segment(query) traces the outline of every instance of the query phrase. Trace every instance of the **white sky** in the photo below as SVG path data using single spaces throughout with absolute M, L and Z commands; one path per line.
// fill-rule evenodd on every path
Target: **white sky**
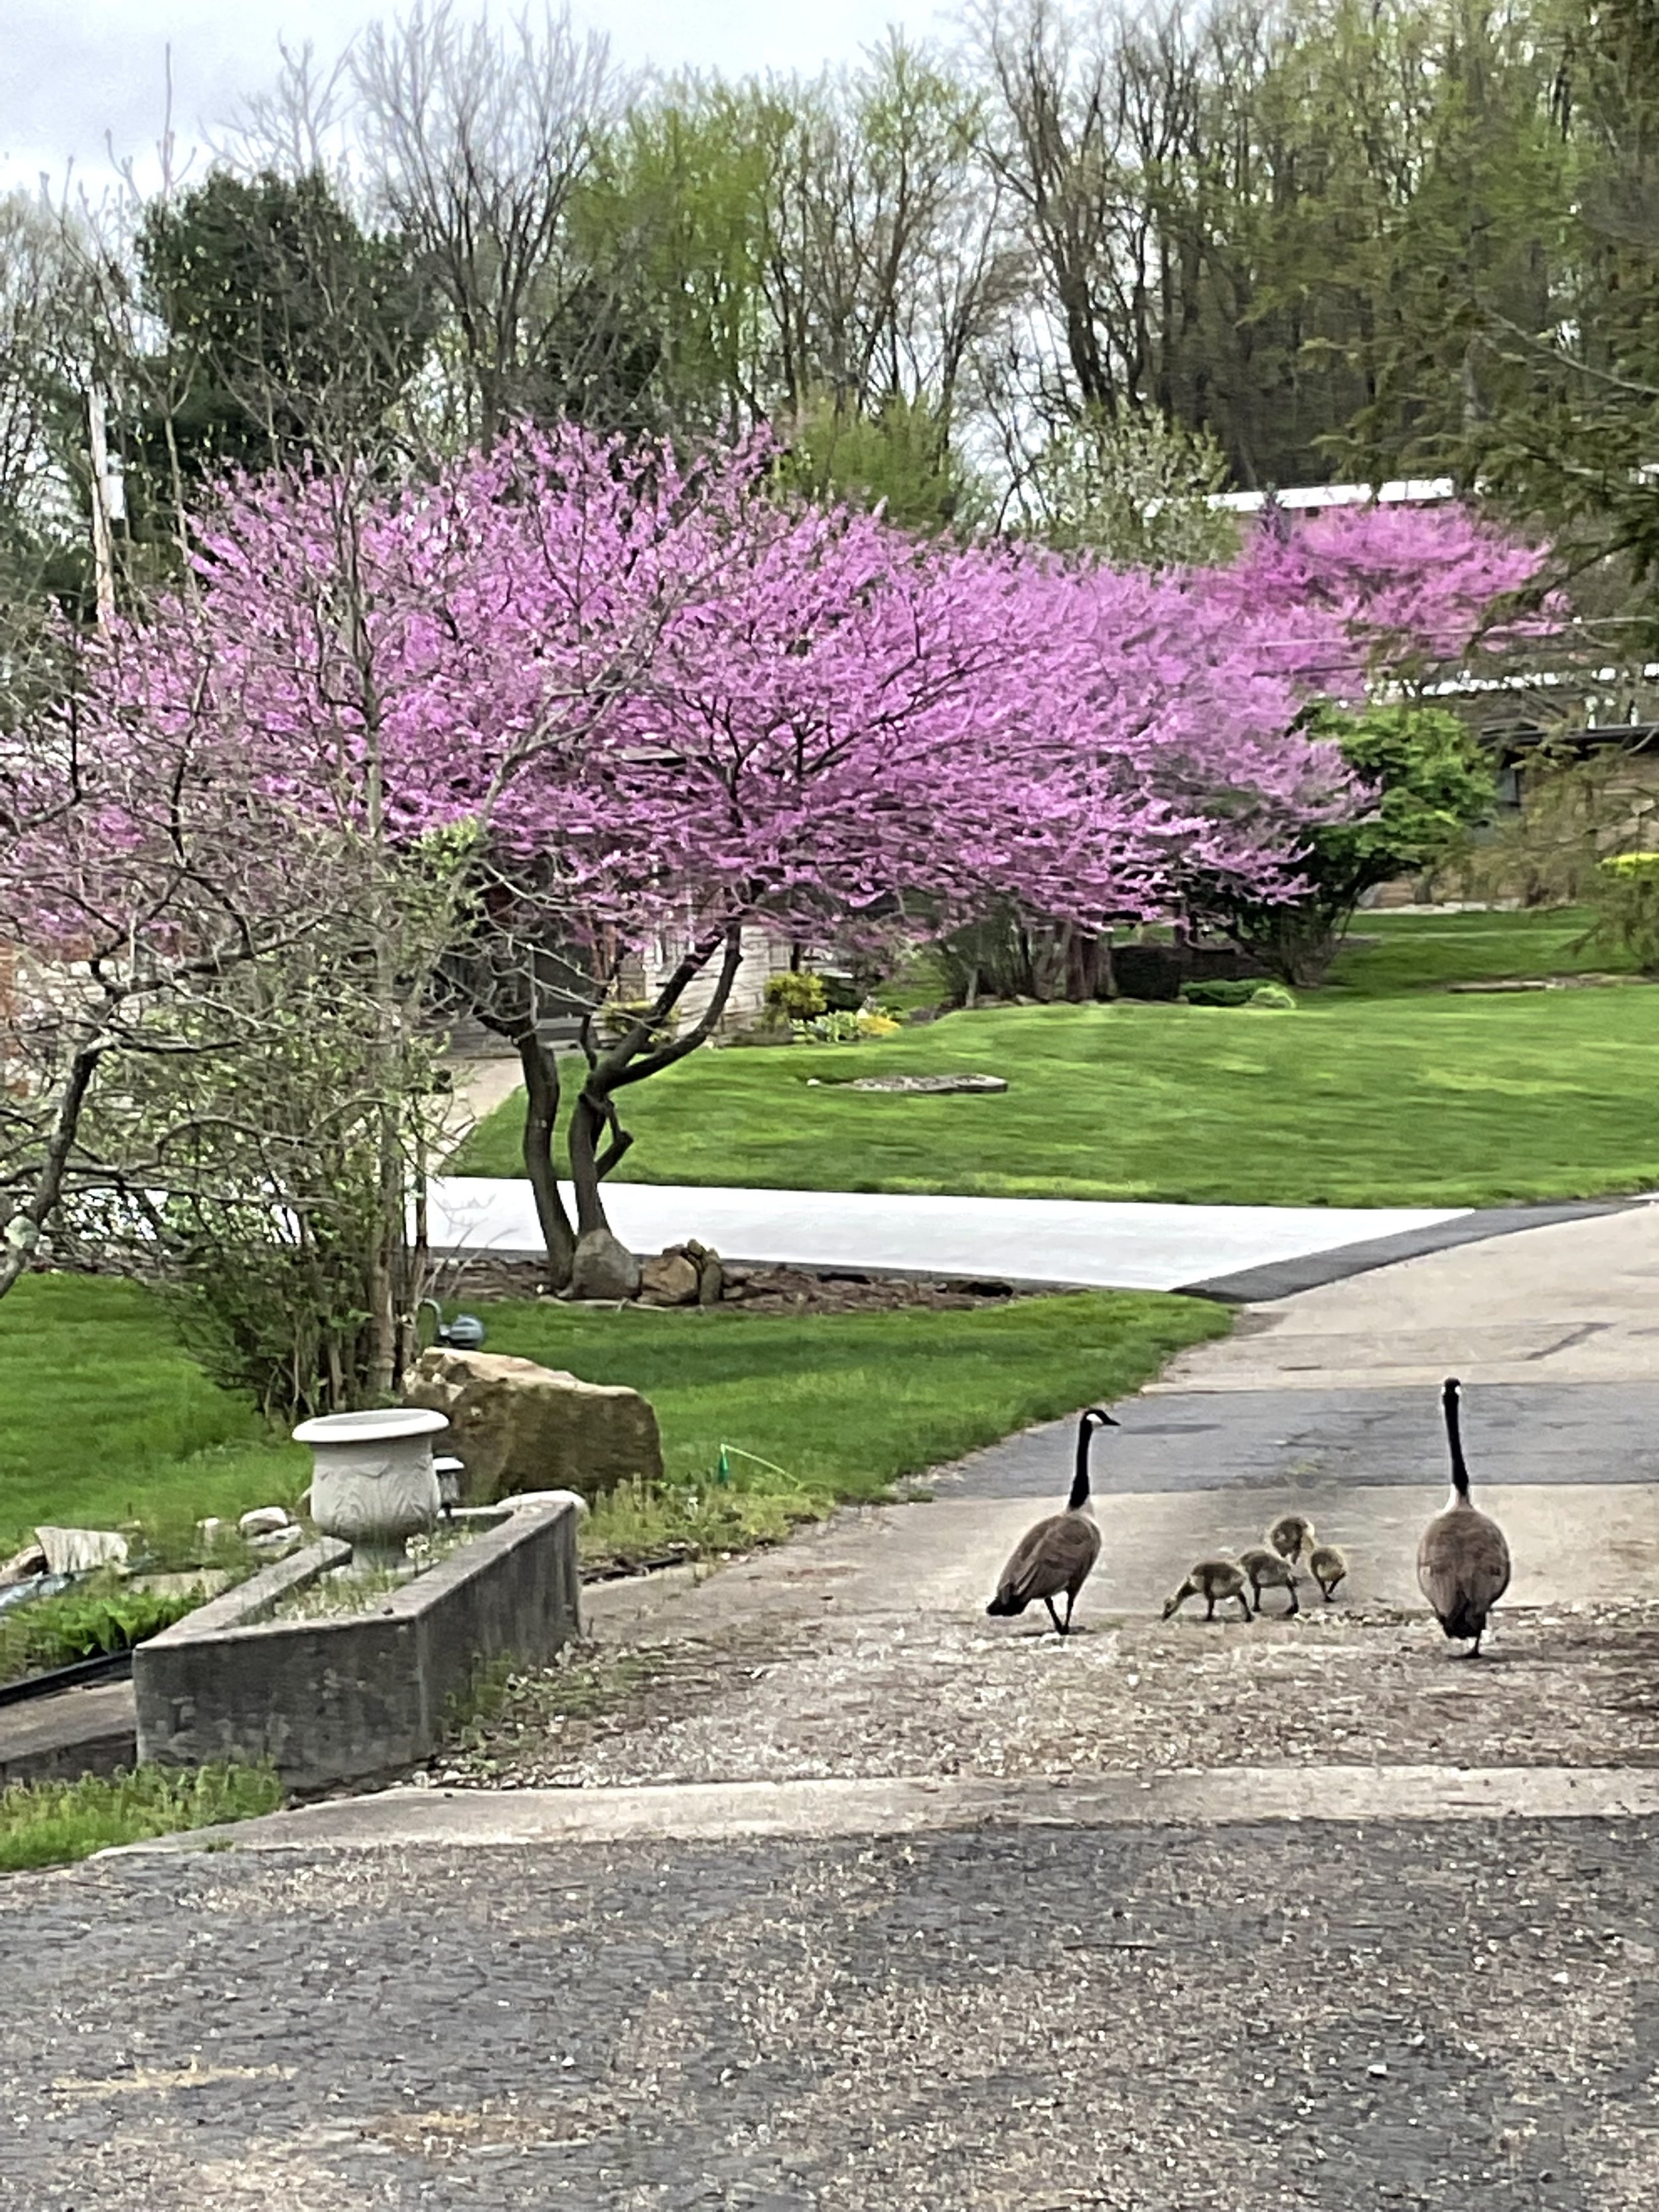
M 109 173 L 106 141 L 149 173 L 166 112 L 167 54 L 172 51 L 173 132 L 181 150 L 226 122 L 241 96 L 270 82 L 278 64 L 278 39 L 295 47 L 308 40 L 331 59 L 362 23 L 400 8 L 352 0 L 0 0 L 0 186 L 33 186 L 43 170 L 60 185 L 68 159 L 94 192 Z M 923 35 L 935 24 L 933 0 L 823 0 L 817 6 L 767 0 L 574 0 L 577 21 L 608 31 L 616 57 L 627 64 L 716 69 L 726 74 L 816 70 L 824 62 L 852 61 L 896 19 Z M 459 0 L 465 13 L 480 12 L 477 0 Z

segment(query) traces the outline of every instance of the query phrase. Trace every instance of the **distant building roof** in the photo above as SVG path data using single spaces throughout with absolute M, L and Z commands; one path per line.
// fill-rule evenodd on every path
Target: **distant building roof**
M 1269 492 L 1256 490 L 1212 495 L 1206 503 L 1212 508 L 1241 513 L 1258 513 L 1271 501 L 1287 510 L 1314 509 L 1370 504 L 1437 504 L 1453 500 L 1459 495 L 1454 479 L 1443 478 L 1395 480 L 1378 485 L 1340 484 L 1291 488 Z

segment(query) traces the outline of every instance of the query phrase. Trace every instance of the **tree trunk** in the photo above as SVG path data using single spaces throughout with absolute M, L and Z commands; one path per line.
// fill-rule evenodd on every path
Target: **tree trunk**
M 690 949 L 631 1030 L 601 1053 L 590 1052 L 588 1073 L 573 1107 L 568 1133 L 572 1182 L 576 1202 L 578 1251 L 598 1249 L 595 1240 L 611 1236 L 599 1186 L 631 1146 L 632 1139 L 617 1120 L 615 1092 L 672 1066 L 711 1036 L 726 1007 L 742 957 L 740 926 L 735 923 Z M 706 1008 L 693 1027 L 670 1042 L 659 1042 L 687 987 L 705 969 L 716 950 L 723 950 L 722 964 Z
M 4 1296 L 25 1271 L 44 1231 L 60 1204 L 68 1164 L 76 1145 L 87 1098 L 101 1053 L 96 1046 L 79 1051 L 73 1057 L 52 1133 L 32 1194 L 8 1218 L 0 1243 L 0 1297 Z
M 537 1209 L 538 1225 L 548 1257 L 547 1287 L 556 1293 L 568 1287 L 577 1239 L 559 1188 L 553 1152 L 561 1090 L 556 1053 L 531 1030 L 516 1039 L 526 1091 L 526 1108 L 521 1152 Z

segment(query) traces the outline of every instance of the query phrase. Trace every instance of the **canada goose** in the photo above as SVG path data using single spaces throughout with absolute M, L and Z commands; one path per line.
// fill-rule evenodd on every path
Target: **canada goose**
M 1095 1427 L 1118 1425 L 1105 1410 L 1092 1407 L 1079 1417 L 1074 1477 L 1065 1512 L 1042 1520 L 1024 1534 L 1008 1561 L 986 1613 L 994 1617 L 1017 1617 L 1034 1601 L 1042 1600 L 1060 1635 L 1067 1635 L 1076 1597 L 1096 1563 L 1102 1542 L 1090 1503 L 1089 1455 Z M 1063 1623 L 1054 1607 L 1054 1598 L 1063 1591 L 1068 1602 Z
M 1203 1596 L 1206 1601 L 1206 1621 L 1214 1620 L 1216 1602 L 1237 1598 L 1247 1621 L 1251 1618 L 1249 1601 L 1245 1594 L 1246 1578 L 1243 1567 L 1230 1560 L 1212 1558 L 1205 1559 L 1194 1565 L 1179 1589 L 1165 1602 L 1162 1617 L 1167 1621 L 1191 1596 Z
M 1299 1563 L 1304 1549 L 1311 1547 L 1315 1540 L 1315 1530 L 1312 1522 L 1301 1514 L 1291 1513 L 1279 1517 L 1267 1532 L 1266 1543 L 1281 1558 L 1294 1565 Z
M 1473 1507 L 1461 1440 L 1460 1420 L 1461 1383 L 1450 1377 L 1443 1385 L 1442 1401 L 1451 1462 L 1452 1490 L 1446 1509 L 1428 1523 L 1419 1544 L 1417 1569 L 1419 1585 L 1449 1639 L 1474 1639 L 1468 1657 L 1478 1657 L 1489 1613 L 1509 1586 L 1511 1562 L 1506 1539 L 1495 1522 Z
M 1325 1601 L 1330 1601 L 1338 1584 L 1346 1577 L 1348 1571 L 1345 1556 L 1337 1547 L 1328 1544 L 1321 1544 L 1313 1547 L 1309 1559 L 1310 1571 L 1321 1588 Z
M 1263 1547 L 1254 1547 L 1241 1553 L 1238 1564 L 1249 1579 L 1257 1614 L 1261 1611 L 1261 1593 L 1264 1587 L 1285 1589 L 1290 1600 L 1285 1618 L 1299 1612 L 1296 1576 L 1289 1562 L 1276 1553 Z

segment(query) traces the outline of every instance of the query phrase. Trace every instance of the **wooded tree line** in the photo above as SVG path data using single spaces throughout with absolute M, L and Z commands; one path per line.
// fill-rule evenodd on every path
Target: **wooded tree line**
M 1651 492 L 1630 474 L 1659 453 L 1659 14 L 1649 0 L 1380 0 L 1224 1 L 1085 16 L 1047 0 L 988 0 L 948 51 L 891 39 L 857 69 L 811 82 L 635 81 L 557 15 L 479 23 L 439 7 L 371 27 L 331 76 L 292 58 L 275 92 L 249 103 L 210 171 L 100 212 L 0 204 L 0 524 L 9 563 L 85 590 L 90 391 L 102 391 L 127 503 L 115 548 L 137 580 L 176 544 L 202 483 L 229 466 L 371 450 L 393 473 L 493 441 L 513 420 L 573 418 L 596 430 L 735 438 L 772 425 L 798 489 L 880 499 L 909 527 L 1012 526 L 1135 556 L 1149 507 L 1176 525 L 1207 489 L 1448 472 L 1645 557 L 1659 547 Z

